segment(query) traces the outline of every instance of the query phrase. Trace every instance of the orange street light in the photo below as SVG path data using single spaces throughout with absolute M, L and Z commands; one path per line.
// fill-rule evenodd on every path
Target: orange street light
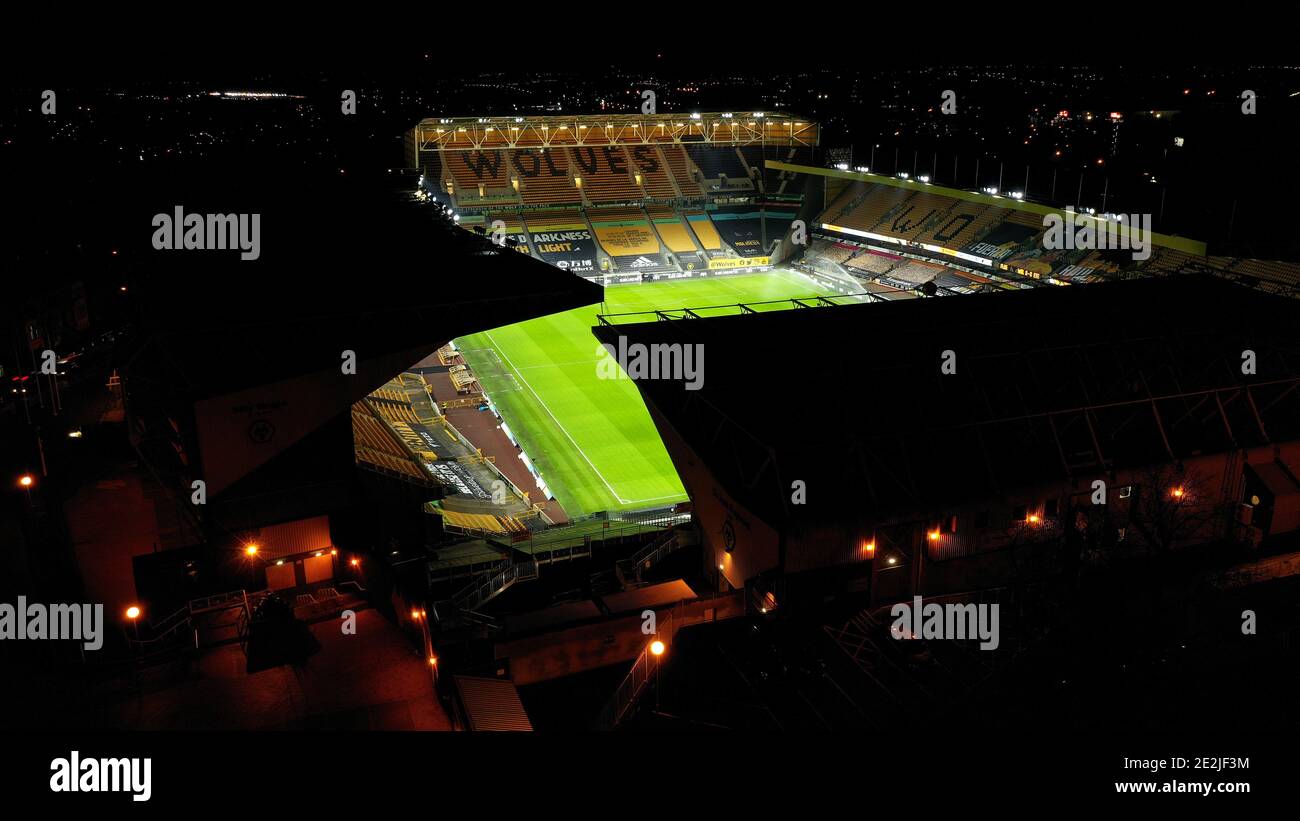
M 350 566 L 356 567 L 360 565 L 360 559 L 354 557 L 354 558 L 350 559 Z
M 868 558 L 874 558 L 876 550 L 876 543 L 872 540 L 864 543 L 863 548 L 864 555 Z
M 665 651 L 665 644 L 660 640 L 656 640 L 651 643 L 649 648 L 651 653 L 655 656 L 661 656 Z
M 1172 489 L 1172 494 L 1175 499 L 1182 499 L 1185 495 L 1185 491 L 1183 487 L 1179 486 Z
M 1040 517 L 1036 514 L 1030 514 L 1026 517 L 1026 521 L 1031 524 L 1036 524 L 1040 521 Z
M 132 605 L 127 608 L 125 612 L 126 617 L 131 620 L 137 620 L 141 614 L 141 608 L 135 605 Z
M 18 485 L 25 489 L 29 489 L 34 483 L 34 478 L 29 474 L 25 474 L 18 479 Z
M 421 615 L 421 611 L 416 609 L 411 610 L 411 616 L 412 620 L 418 621 Z
M 258 544 L 254 543 L 249 543 L 251 544 L 246 545 L 244 551 L 248 556 L 252 557 L 257 555 L 260 548 Z
M 937 541 L 940 537 L 940 531 L 937 529 L 928 532 L 928 539 L 931 541 Z
M 437 666 L 438 661 L 436 656 L 430 656 L 428 660 L 429 665 L 433 667 Z

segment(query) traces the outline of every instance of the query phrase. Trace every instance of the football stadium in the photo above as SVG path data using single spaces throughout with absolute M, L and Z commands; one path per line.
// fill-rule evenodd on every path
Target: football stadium
M 599 324 L 745 313 L 1098 282 L 1111 279 L 1203 272 L 1278 293 L 1295 294 L 1294 265 L 1206 256 L 1204 243 L 1156 234 L 1145 260 L 1123 249 L 1044 251 L 1046 218 L 1068 212 L 990 191 L 972 192 L 931 185 L 928 178 L 893 177 L 819 165 L 818 124 L 793 114 L 716 112 L 675 115 L 604 115 L 557 117 L 458 117 L 425 119 L 406 136 L 407 164 L 419 170 L 418 196 L 465 229 L 605 287 L 601 303 L 456 339 L 442 354 L 460 370 L 443 406 L 489 409 L 525 460 L 533 486 L 526 492 L 550 500 L 549 522 L 604 513 L 632 513 L 686 502 L 686 494 L 633 383 L 598 378 L 603 350 L 592 343 L 591 329 Z M 1120 216 L 1082 213 L 1078 220 L 1122 238 L 1129 232 Z
M 643 89 L 623 75 L 572 82 L 563 73 L 421 81 L 340 114 L 334 91 L 150 88 L 140 106 L 178 107 L 175 144 L 106 140 L 109 163 L 86 179 L 121 203 L 92 222 L 71 180 L 54 199 L 80 233 L 68 238 L 33 216 L 6 229 L 31 271 L 14 306 L 0 423 L 22 434 L 7 496 L 23 558 L 4 567 L 16 591 L 70 591 L 118 616 L 103 662 L 59 649 L 90 727 L 156 729 L 779 731 L 856 730 L 885 741 L 951 729 L 975 739 L 1045 726 L 1067 739 L 1080 727 L 1179 726 L 1205 690 L 1230 692 L 1243 668 L 1260 703 L 1291 705 L 1295 668 L 1300 562 L 1300 264 L 1272 252 L 1271 210 L 1225 182 L 1209 197 L 1208 128 L 1169 106 L 1224 113 L 1224 135 L 1240 125 L 1207 75 L 1107 106 L 1038 88 L 1030 105 L 980 85 L 964 120 L 925 107 L 958 72 L 794 73 L 779 81 L 684 68 L 651 84 L 674 113 L 634 113 Z M 160 249 L 144 229 L 157 214 L 240 225 L 246 210 L 260 228 L 256 251 L 187 235 Z M 1246 647 L 1237 614 L 1257 609 L 1274 633 Z M 924 615 L 922 598 L 952 620 L 973 612 L 969 632 Z M 104 271 L 90 291 L 71 273 L 84 261 Z M 995 69 L 974 76 L 1013 86 L 1030 74 Z M 279 148 L 255 160 L 244 149 L 265 137 Z M 900 635 L 893 607 L 916 607 Z M 223 158 L 173 160 L 180 148 Z M 14 699 L 40 696 L 36 677 Z
M 773 263 L 802 204 L 802 179 L 793 172 L 767 170 L 767 160 L 807 163 L 817 149 L 818 125 L 804 118 L 757 113 L 738 115 L 446 118 L 421 121 L 407 138 L 408 162 L 420 170 L 420 195 L 453 216 L 460 226 L 606 287 L 600 304 L 456 339 L 453 347 L 476 382 L 470 401 L 479 400 L 496 414 L 527 457 L 539 491 L 562 508 L 566 517 L 667 507 L 687 500 L 685 493 L 633 383 L 598 378 L 602 350 L 590 334 L 600 317 L 689 310 L 703 316 L 794 308 L 794 300 L 844 296 L 847 289 Z

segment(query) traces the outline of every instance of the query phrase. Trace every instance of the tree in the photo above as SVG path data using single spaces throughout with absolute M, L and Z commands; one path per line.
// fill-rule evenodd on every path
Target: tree
M 1208 541 L 1216 537 L 1222 503 L 1215 482 L 1203 473 L 1186 469 L 1182 464 L 1163 464 L 1136 471 L 1131 474 L 1134 487 L 1129 503 L 1128 523 L 1137 540 L 1151 553 L 1164 553 L 1191 539 Z

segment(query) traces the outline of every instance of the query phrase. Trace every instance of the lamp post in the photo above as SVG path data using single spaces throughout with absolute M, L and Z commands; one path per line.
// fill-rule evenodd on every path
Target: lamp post
M 660 668 L 662 661 L 662 657 L 666 649 L 664 642 L 658 639 L 651 642 L 649 648 L 650 656 L 654 659 L 655 673 L 655 680 L 656 712 L 660 711 Z
M 140 641 L 138 631 L 138 620 L 142 613 L 141 608 L 136 605 L 131 605 L 126 609 L 125 614 L 128 621 L 131 625 L 133 634 L 137 643 Z

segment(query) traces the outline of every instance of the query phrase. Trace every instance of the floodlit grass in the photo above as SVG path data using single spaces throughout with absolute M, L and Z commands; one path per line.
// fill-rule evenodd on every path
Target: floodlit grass
M 677 309 L 817 296 L 825 291 L 797 273 L 778 271 L 772 273 L 613 286 L 605 289 L 605 303 L 543 317 L 458 339 L 457 343 L 483 387 L 561 505 L 572 517 L 600 511 L 637 510 L 684 501 L 686 494 L 633 381 L 599 379 L 596 364 L 605 356 L 591 332 L 598 314 Z M 701 312 L 705 315 L 734 314 L 736 310 Z

